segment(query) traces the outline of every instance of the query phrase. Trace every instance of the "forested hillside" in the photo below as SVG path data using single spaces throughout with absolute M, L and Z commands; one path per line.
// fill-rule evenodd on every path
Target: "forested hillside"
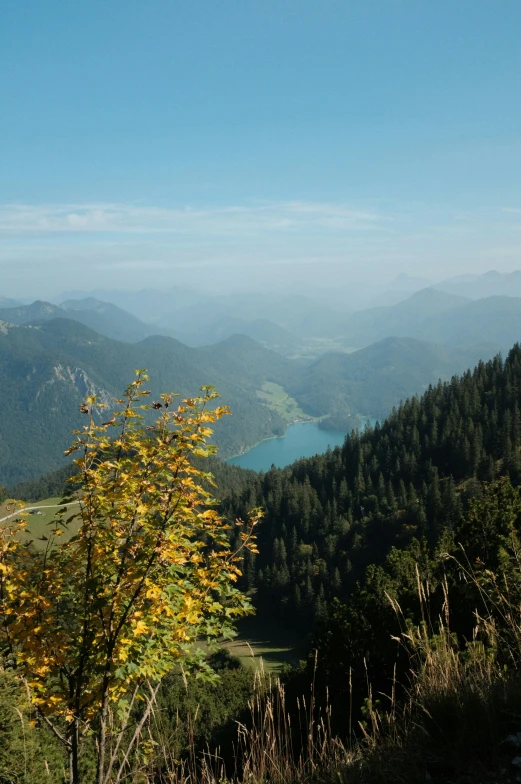
M 348 437 L 344 447 L 314 458 L 300 461 L 289 468 L 247 478 L 243 488 L 235 487 L 223 501 L 230 515 L 239 516 L 252 505 L 261 505 L 267 512 L 259 534 L 260 555 L 247 564 L 248 587 L 256 589 L 258 607 L 267 606 L 287 622 L 307 631 L 311 620 L 323 619 L 333 598 L 349 599 L 367 567 L 384 563 L 393 546 L 403 550 L 410 546 L 432 552 L 446 531 L 455 531 L 469 500 L 480 493 L 481 484 L 507 474 L 515 484 L 521 476 L 521 425 L 520 402 L 521 378 L 521 347 L 514 347 L 504 362 L 498 357 L 451 381 L 431 387 L 421 398 L 413 397 L 393 412 L 387 421 L 373 430 Z
M 0 483 L 9 484 L 45 473 L 65 462 L 63 452 L 70 443 L 71 430 L 82 425 L 78 406 L 86 394 L 98 394 L 101 401 L 109 404 L 132 377 L 136 368 L 147 366 L 153 379 L 153 390 L 156 394 L 166 389 L 188 396 L 210 381 L 220 390 L 223 403 L 233 408 L 233 414 L 217 424 L 216 439 L 224 456 L 236 453 L 263 438 L 283 433 L 284 423 L 279 414 L 258 401 L 256 390 L 267 377 L 285 385 L 289 374 L 287 360 L 246 338 L 232 338 L 209 353 L 189 348 L 171 338 L 155 337 L 137 344 L 121 343 L 107 339 L 78 323 L 64 319 L 55 319 L 39 326 L 1 327 L 0 332 L 0 370 L 3 382 L 0 391 Z M 241 356 L 248 353 L 250 365 L 241 362 Z
M 289 389 L 308 411 L 321 413 L 328 412 L 338 428 L 350 414 L 366 414 L 378 418 L 385 418 L 396 404 L 415 394 L 421 394 L 432 384 L 437 384 L 439 379 L 446 380 L 473 366 L 481 359 L 489 359 L 495 352 L 485 349 L 451 349 L 410 338 L 395 338 L 391 337 L 350 354 L 331 352 L 313 362 L 291 381 Z
M 259 531 L 259 554 L 244 559 L 245 587 L 252 591 L 261 618 L 275 619 L 296 630 L 311 652 L 306 664 L 287 686 L 295 698 L 312 680 L 318 702 L 330 702 L 335 733 L 351 734 L 352 722 L 365 721 L 373 705 L 376 715 L 409 696 L 411 670 L 426 667 L 421 697 L 426 707 L 415 714 L 423 728 L 411 751 L 423 761 L 422 734 L 445 749 L 436 765 L 454 770 L 468 757 L 468 744 L 480 737 L 476 755 L 487 749 L 480 765 L 492 759 L 512 724 L 507 703 L 517 688 L 519 628 L 517 616 L 521 594 L 519 563 L 521 524 L 521 431 L 521 346 L 515 345 L 504 362 L 500 356 L 449 382 L 434 385 L 421 397 L 410 398 L 379 427 L 347 437 L 344 447 L 263 475 L 225 477 L 220 489 L 223 508 L 232 520 L 256 504 L 264 507 L 265 517 Z M 512 692 L 498 692 L 502 670 L 510 679 Z M 484 670 L 486 650 L 494 669 Z M 455 738 L 465 738 L 463 749 Z M 373 704 L 370 694 L 380 695 Z

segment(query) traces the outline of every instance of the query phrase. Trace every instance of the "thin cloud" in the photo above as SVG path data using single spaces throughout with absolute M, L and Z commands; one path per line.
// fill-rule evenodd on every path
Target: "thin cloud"
M 391 280 L 397 273 L 426 274 L 436 268 L 438 278 L 461 272 L 518 266 L 521 225 L 517 208 L 445 209 L 444 205 L 374 199 L 348 203 L 297 200 L 195 208 L 177 208 L 131 203 L 0 204 L 0 265 L 3 294 L 41 297 L 47 292 L 76 288 L 79 280 L 98 286 L 136 288 L 153 285 L 202 285 L 220 290 L 270 285 L 292 288 L 294 284 L 322 285 L 326 279 L 343 286 L 355 278 L 371 281 Z
M 20 234 L 53 232 L 58 233 L 156 233 L 167 232 L 181 234 L 225 235 L 252 234 L 268 231 L 277 232 L 308 228 L 344 231 L 355 231 L 380 230 L 392 217 L 375 210 L 325 203 L 310 203 L 293 201 L 249 206 L 230 206 L 200 209 L 189 208 L 177 209 L 131 204 L 106 203 L 33 205 L 19 204 L 0 205 L 0 232 Z

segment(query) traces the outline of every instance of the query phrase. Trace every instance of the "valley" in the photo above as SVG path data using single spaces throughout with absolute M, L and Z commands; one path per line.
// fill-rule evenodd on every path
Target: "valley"
M 138 298 L 113 297 L 130 303 L 134 313 L 91 296 L 66 297 L 60 305 L 38 301 L 26 306 L 5 298 L 0 313 L 0 369 L 4 382 L 0 390 L 0 414 L 3 420 L 0 441 L 0 482 L 7 486 L 37 476 L 64 464 L 70 431 L 79 424 L 78 406 L 86 393 L 92 393 L 108 404 L 137 367 L 147 367 L 156 390 L 168 389 L 187 395 L 211 382 L 233 413 L 216 427 L 215 440 L 223 459 L 242 454 L 266 439 L 282 437 L 290 423 L 315 420 L 325 430 L 344 434 L 360 426 L 360 415 L 383 419 L 400 401 L 491 357 L 499 348 L 513 344 L 521 330 L 521 300 L 499 296 L 475 300 L 428 288 L 392 305 L 342 314 L 304 297 L 282 298 L 212 298 L 202 318 L 200 300 L 180 309 L 187 325 L 196 313 L 207 325 L 206 337 L 219 341 L 191 346 L 167 334 L 154 334 L 155 328 L 139 317 L 151 318 L 151 306 L 140 310 Z M 211 318 L 227 319 L 227 329 L 213 329 Z M 155 298 L 164 310 L 167 300 L 149 291 L 149 304 Z M 175 319 L 160 329 L 178 331 Z M 21 438 L 27 446 L 23 455 L 16 448 Z M 237 328 L 249 334 L 228 334 Z
M 279 675 L 284 666 L 297 666 L 300 659 L 306 655 L 306 644 L 301 635 L 282 624 L 275 622 L 267 617 L 244 618 L 238 625 L 238 635 L 233 641 L 224 644 L 229 653 L 238 658 L 246 667 L 262 671 L 275 677 Z

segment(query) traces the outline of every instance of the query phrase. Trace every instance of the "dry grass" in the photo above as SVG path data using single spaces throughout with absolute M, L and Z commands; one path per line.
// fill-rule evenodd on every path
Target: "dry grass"
M 260 669 L 256 674 L 256 687 L 249 703 L 249 717 L 244 723 L 238 721 L 231 768 L 229 759 L 226 764 L 219 750 L 208 749 L 197 756 L 193 752 L 181 763 L 171 757 L 168 747 L 157 746 L 155 759 L 150 767 L 139 770 L 146 781 L 157 779 L 157 772 L 161 769 L 161 780 L 179 784 L 259 784 L 266 782 L 285 784 L 326 780 L 322 778 L 327 772 L 335 773 L 350 756 L 342 743 L 332 735 L 330 710 L 327 705 L 322 711 L 316 704 L 313 691 L 299 702 L 296 714 L 287 709 L 285 691 L 280 681 L 270 682 Z M 161 723 L 161 717 L 155 714 L 152 721 Z M 131 777 L 134 782 L 138 771 L 134 770 Z
M 418 587 L 425 616 L 419 626 L 406 625 L 398 605 L 392 604 L 404 623 L 401 643 L 407 648 L 412 663 L 405 699 L 398 705 L 393 687 L 387 712 L 381 712 L 369 689 L 364 722 L 358 726 L 356 743 L 333 735 L 330 707 L 316 705 L 314 689 L 295 706 L 287 706 L 284 688 L 277 680 L 266 691 L 264 678 L 259 673 L 258 686 L 250 703 L 248 720 L 237 724 L 233 766 L 225 763 L 218 750 L 207 750 L 198 756 L 194 752 L 182 763 L 169 758 L 168 749 L 157 747 L 156 757 L 138 771 L 134 769 L 132 779 L 159 780 L 177 784 L 312 784 L 413 784 L 427 781 L 480 783 L 496 779 L 501 768 L 509 765 L 514 753 L 505 746 L 504 739 L 509 732 L 521 730 L 521 681 L 518 674 L 521 646 L 521 608 L 512 603 L 512 593 L 495 587 L 487 598 L 501 608 L 504 622 L 510 624 L 506 634 L 499 635 L 493 615 L 477 616 L 474 638 L 462 647 L 450 629 L 449 596 L 445 585 L 445 603 L 440 617 L 432 623 L 427 614 L 429 596 L 418 575 Z M 511 667 L 507 670 L 499 664 L 497 645 L 508 646 L 501 654 L 510 658 Z
M 429 595 L 418 575 L 418 589 L 424 609 L 423 621 L 417 627 L 406 623 L 396 602 L 391 602 L 404 627 L 399 641 L 406 647 L 412 663 L 404 700 L 396 701 L 396 687 L 388 697 L 389 707 L 384 713 L 369 689 L 363 722 L 355 727 L 349 739 L 334 736 L 330 704 L 317 705 L 314 687 L 294 705 L 288 705 L 283 685 L 261 669 L 256 673 L 255 688 L 246 717 L 236 722 L 235 739 L 232 751 L 210 748 L 198 750 L 195 742 L 197 713 L 188 718 L 189 752 L 185 759 L 178 759 L 169 739 L 173 728 L 167 726 L 152 689 L 146 698 L 147 718 L 130 728 L 134 745 L 126 759 L 118 760 L 118 781 L 139 784 L 422 784 L 426 781 L 480 784 L 493 781 L 515 781 L 506 774 L 500 779 L 500 768 L 508 768 L 515 753 L 503 743 L 507 733 L 521 731 L 521 681 L 519 670 L 521 643 L 521 608 L 508 585 L 479 583 L 491 612 L 477 616 L 474 637 L 462 646 L 450 629 L 449 595 L 445 585 L 445 602 L 440 616 L 433 621 L 428 617 Z M 500 634 L 497 619 L 500 610 L 502 623 Z M 507 669 L 499 662 L 507 659 L 511 663 Z M 468 580 L 478 579 L 467 571 Z

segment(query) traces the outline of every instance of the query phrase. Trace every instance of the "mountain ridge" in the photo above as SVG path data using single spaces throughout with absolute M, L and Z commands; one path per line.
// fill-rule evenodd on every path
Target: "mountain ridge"
M 457 352 L 409 340 L 392 338 L 382 345 L 350 354 L 327 354 L 315 362 L 302 359 L 288 359 L 244 335 L 235 335 L 211 346 L 192 348 L 169 336 L 148 336 L 138 343 L 123 343 L 105 337 L 79 322 L 63 318 L 17 326 L 5 324 L 0 328 L 0 369 L 4 382 L 0 389 L 0 482 L 11 483 L 40 474 L 63 463 L 62 451 L 68 446 L 71 430 L 80 425 L 78 407 L 86 391 L 95 391 L 106 399 L 121 394 L 138 367 L 148 367 L 154 394 L 168 390 L 192 397 L 201 386 L 211 384 L 221 393 L 223 403 L 231 407 L 233 414 L 217 424 L 215 437 L 223 457 L 242 452 L 263 439 L 284 433 L 288 421 L 259 394 L 265 382 L 274 382 L 292 396 L 308 415 L 333 418 L 347 430 L 353 426 L 352 414 L 384 415 L 405 396 L 421 392 L 426 383 L 465 369 L 486 352 Z M 25 443 L 25 457 L 18 452 L 17 444 Z M 389 362 L 394 362 L 395 370 L 389 370 Z

